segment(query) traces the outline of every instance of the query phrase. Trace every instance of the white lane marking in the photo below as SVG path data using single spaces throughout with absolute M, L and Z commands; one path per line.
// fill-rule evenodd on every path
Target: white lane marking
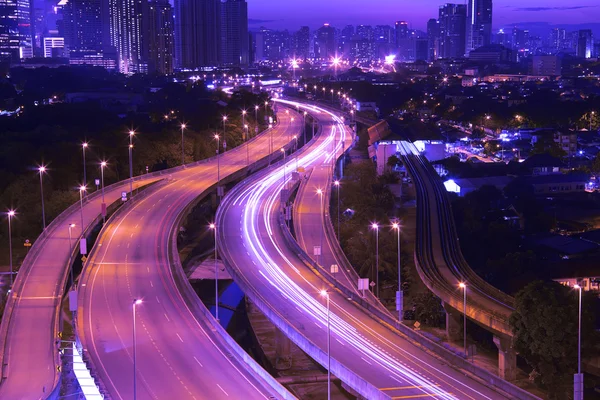
M 204 366 L 202 364 L 195 356 L 193 357 L 198 364 L 202 367 Z
M 151 287 L 155 287 L 154 286 L 151 280 L 150 283 Z
M 364 358 L 362 356 L 361 359 L 370 365 L 371 365 L 373 364 Z
M 183 343 L 183 339 L 181 337 L 177 332 L 176 334 L 177 336 L 182 343 Z
M 168 322 L 169 321 L 170 323 L 170 320 L 165 312 L 164 315 Z
M 222 392 L 226 394 L 225 395 L 229 396 L 227 392 L 218 384 L 216 385 L 222 390 L 220 391 L 224 391 Z
M 156 296 L 156 299 L 159 304 L 160 304 L 160 298 L 159 300 L 158 296 Z

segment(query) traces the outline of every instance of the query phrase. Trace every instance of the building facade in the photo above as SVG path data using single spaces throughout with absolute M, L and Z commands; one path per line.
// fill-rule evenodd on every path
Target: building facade
M 245 0 L 227 0 L 221 4 L 221 60 L 222 64 L 231 66 L 244 65 L 249 65 L 249 49 L 247 4 Z
M 154 0 L 149 3 L 148 10 L 149 10 L 147 35 L 148 47 L 148 72 L 163 74 L 173 74 L 174 50 L 174 27 L 173 10 L 168 0 Z
M 33 56 L 33 38 L 34 32 L 32 14 L 32 3 L 28 0 L 0 0 L 0 59 L 15 63 L 24 58 L 29 58 Z
M 215 66 L 219 65 L 221 53 L 220 46 L 221 40 L 221 0 L 174 0 L 175 12 L 175 58 L 177 67 L 185 69 L 195 69 L 200 67 Z
M 471 51 L 483 46 L 491 45 L 492 27 L 492 0 L 469 0 L 467 11 L 467 32 L 466 51 L 467 55 Z
M 439 58 L 456 58 L 463 57 L 465 53 L 466 35 L 466 28 L 467 6 L 459 4 L 446 4 L 439 8 L 440 45 L 440 51 Z
M 148 9 L 148 4 L 147 0 L 108 0 L 110 20 L 110 45 L 116 49 L 118 60 L 119 71 L 126 73 L 143 73 L 148 71 L 147 58 L 147 48 L 144 42 L 144 30 L 147 25 Z

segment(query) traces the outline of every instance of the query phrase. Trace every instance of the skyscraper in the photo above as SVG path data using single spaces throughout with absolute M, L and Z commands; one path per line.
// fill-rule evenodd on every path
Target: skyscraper
M 302 26 L 299 31 L 294 34 L 294 52 L 293 56 L 298 59 L 305 59 L 309 57 L 310 43 L 310 30 L 308 26 Z
M 409 34 L 408 23 L 404 21 L 396 21 L 395 24 L 395 43 L 397 47 L 400 45 L 401 40 L 406 39 L 407 39 Z
M 168 0 L 151 0 L 147 9 L 149 10 L 147 35 L 144 39 L 148 40 L 148 72 L 156 72 L 160 74 L 171 74 L 173 71 L 173 66 L 174 56 L 173 52 L 174 46 L 174 29 L 173 10 Z
M 116 68 L 117 63 L 115 50 L 110 45 L 108 3 L 101 0 L 68 0 L 63 9 L 63 20 L 66 56 L 70 58 L 70 64 L 83 64 L 101 66 L 111 69 Z
M 316 31 L 315 40 L 315 55 L 316 57 L 326 61 L 330 61 L 339 54 L 337 54 L 335 28 L 326 23 L 320 28 Z
M 248 65 L 249 59 L 248 21 L 247 4 L 245 0 L 227 0 L 221 4 L 221 62 L 226 65 Z
M 0 59 L 16 62 L 23 58 L 28 58 L 33 56 L 33 28 L 31 11 L 32 9 L 30 0 L 0 0 Z
M 492 21 L 492 0 L 469 0 L 467 12 L 467 32 L 466 53 L 483 46 L 487 46 L 491 43 Z
M 175 54 L 176 64 L 179 68 L 194 69 L 199 67 L 220 65 L 221 14 L 220 7 L 220 0 L 174 0 L 175 12 Z
M 428 46 L 428 61 L 432 61 L 436 60 L 439 56 L 439 47 L 440 37 L 439 20 L 431 18 L 433 19 L 428 20 L 427 26 Z
M 444 4 L 439 10 L 440 42 L 440 58 L 454 58 L 463 57 L 465 53 L 466 35 L 466 26 L 467 6 L 456 4 Z
M 147 72 L 147 49 L 144 42 L 144 30 L 147 25 L 148 9 L 148 0 L 108 0 L 110 20 L 110 44 L 115 47 L 117 53 L 118 59 L 119 70 L 124 73 L 132 73 Z
M 587 29 L 583 30 L 579 30 L 578 34 L 577 39 L 576 51 L 577 57 L 584 58 L 588 59 L 592 57 L 593 53 L 593 35 L 591 29 Z

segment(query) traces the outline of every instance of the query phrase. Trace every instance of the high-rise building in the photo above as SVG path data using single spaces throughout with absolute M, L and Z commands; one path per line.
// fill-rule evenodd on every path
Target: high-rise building
M 382 43 L 389 44 L 393 43 L 394 36 L 393 31 L 391 26 L 387 25 L 377 25 L 374 29 L 374 38 L 377 43 Z
M 257 61 L 268 60 L 273 62 L 277 62 L 287 60 L 290 56 L 291 45 L 290 35 L 287 30 L 281 31 L 271 30 L 264 27 L 261 27 L 259 32 L 255 33 L 256 43 L 256 53 Z
M 32 2 L 29 0 L 0 0 L 0 59 L 12 62 L 17 62 L 21 59 L 33 56 L 33 38 L 34 32 L 32 14 Z
M 65 56 L 64 47 L 64 37 L 44 37 L 43 42 L 43 58 L 50 58 L 63 57 Z
M 401 40 L 404 39 L 408 38 L 409 34 L 409 32 L 408 23 L 404 21 L 396 21 L 395 24 L 395 42 L 396 46 L 398 46 Z
M 338 55 L 348 58 L 352 57 L 351 56 L 352 49 L 352 41 L 355 34 L 355 30 L 353 25 L 346 25 L 341 31 L 338 42 Z
M 247 5 L 246 0 L 227 0 L 221 4 L 221 63 L 225 65 L 249 65 L 249 59 L 248 20 Z
M 469 0 L 467 12 L 467 33 L 466 52 L 469 52 L 480 47 L 489 45 L 491 43 L 492 27 L 492 0 Z
M 108 0 L 110 20 L 110 43 L 117 51 L 119 70 L 124 73 L 136 73 L 147 72 L 147 48 L 144 42 L 144 30 L 147 25 L 148 9 L 148 0 Z
M 146 31 L 147 35 L 146 39 L 148 43 L 148 72 L 154 72 L 165 75 L 173 73 L 174 51 L 174 27 L 173 10 L 168 0 L 151 0 L 148 6 L 149 13 L 148 18 L 148 28 Z
M 302 26 L 294 35 L 293 56 L 298 59 L 306 59 L 309 57 L 310 45 L 310 30 L 308 26 Z
M 593 35 L 591 29 L 587 29 L 583 30 L 579 30 L 578 35 L 577 41 L 576 50 L 577 57 L 584 58 L 588 59 L 592 57 L 593 53 Z
M 65 42 L 65 53 L 70 60 L 70 64 L 78 65 L 82 64 L 100 66 L 110 69 L 115 69 L 117 64 L 115 48 L 110 46 L 110 35 L 108 9 L 108 2 L 100 0 L 69 0 L 63 7 L 63 22 Z
M 433 18 L 428 20 L 427 26 L 428 48 L 428 61 L 432 61 L 436 60 L 439 56 L 439 50 L 440 34 L 439 21 Z
M 551 32 L 550 39 L 550 48 L 554 50 L 561 50 L 566 47 L 567 39 L 567 34 L 565 29 L 559 28 L 553 28 Z
M 463 57 L 465 53 L 466 35 L 466 28 L 467 6 L 458 4 L 446 4 L 439 8 L 440 43 L 440 51 L 439 58 L 454 58 Z
M 316 57 L 326 61 L 329 61 L 338 55 L 336 44 L 336 35 L 335 28 L 326 23 L 316 31 L 315 38 L 315 55 Z
M 221 17 L 220 0 L 174 0 L 175 14 L 175 54 L 176 64 L 179 68 L 192 69 L 202 67 L 219 65 L 220 61 Z

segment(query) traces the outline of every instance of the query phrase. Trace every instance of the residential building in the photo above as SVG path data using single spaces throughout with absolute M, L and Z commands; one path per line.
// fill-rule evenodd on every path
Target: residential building
M 316 31 L 315 36 L 315 57 L 320 59 L 324 61 L 331 61 L 333 58 L 338 56 L 337 48 L 336 43 L 336 35 L 335 28 L 326 23 Z
M 247 5 L 246 0 L 227 0 L 221 3 L 221 62 L 225 65 L 249 65 L 249 59 L 248 18 Z
M 148 31 L 148 71 L 166 75 L 173 73 L 174 53 L 174 27 L 173 10 L 168 0 L 152 0 L 149 4 Z
M 33 40 L 34 32 L 31 0 L 0 0 L 0 60 L 18 63 L 21 59 L 33 57 Z
M 558 56 L 554 55 L 534 55 L 531 57 L 530 72 L 529 70 L 530 75 L 549 76 L 557 76 L 561 75 L 561 60 Z
M 177 68 L 194 69 L 202 67 L 213 67 L 220 64 L 221 52 L 220 48 L 221 40 L 221 4 L 220 0 L 174 0 L 175 16 L 175 58 Z
M 491 44 L 492 16 L 492 0 L 469 0 L 467 9 L 466 56 L 471 51 L 483 46 L 487 46 Z
M 408 38 L 409 34 L 409 32 L 408 23 L 404 21 L 396 21 L 395 24 L 395 43 L 398 48 L 399 46 L 400 41 Z
M 309 58 L 310 52 L 310 30 L 308 26 L 302 26 L 299 31 L 294 34 L 293 56 L 298 59 L 305 59 Z
M 479 47 L 476 49 L 469 52 L 468 58 L 473 61 L 485 63 L 492 64 L 508 63 L 514 61 L 513 56 L 513 51 L 499 44 L 490 44 L 488 45 Z
M 43 58 L 50 58 L 65 57 L 65 42 L 63 37 L 43 37 Z
M 428 49 L 428 56 L 427 60 L 432 61 L 436 60 L 439 56 L 440 31 L 439 26 L 439 21 L 436 19 L 430 19 L 427 24 Z
M 147 72 L 147 49 L 144 42 L 144 28 L 147 24 L 148 8 L 148 4 L 147 0 L 108 0 L 110 23 L 110 43 L 116 50 L 118 58 L 119 71 L 126 73 L 140 73 Z
M 593 57 L 593 33 L 589 28 L 584 30 L 579 30 L 577 39 L 576 52 L 577 57 L 584 58 L 588 59 Z
M 463 57 L 465 53 L 466 35 L 466 28 L 467 6 L 460 4 L 445 4 L 439 8 L 440 43 L 440 58 L 456 58 Z

